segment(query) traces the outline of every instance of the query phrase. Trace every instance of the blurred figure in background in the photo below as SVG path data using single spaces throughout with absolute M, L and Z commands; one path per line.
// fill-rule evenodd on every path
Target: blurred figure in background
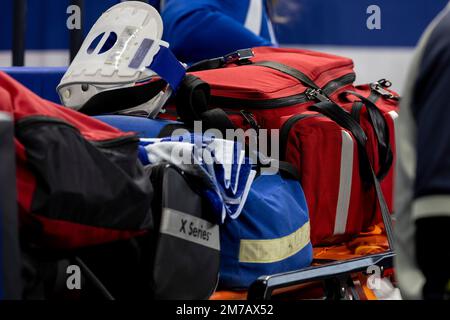
M 172 51 L 176 54 L 179 60 L 189 63 L 196 62 L 204 59 L 222 56 L 237 50 L 251 47 L 276 45 L 275 37 L 269 15 L 269 10 L 274 4 L 274 0 L 182 0 L 163 0 L 162 15 L 165 27 L 164 34 L 164 39 L 170 43 Z
M 449 298 L 450 260 L 449 238 L 450 222 L 450 36 L 450 5 L 439 15 L 424 34 L 417 50 L 402 103 L 399 121 L 398 152 L 398 172 L 396 202 L 397 221 L 395 225 L 397 240 L 397 256 L 396 260 L 397 274 L 403 297 L 409 299 L 440 299 Z

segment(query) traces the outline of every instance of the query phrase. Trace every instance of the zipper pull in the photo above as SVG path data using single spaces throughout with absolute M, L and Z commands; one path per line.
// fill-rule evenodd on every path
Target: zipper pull
M 379 94 L 383 97 L 387 99 L 391 99 L 398 100 L 398 96 L 397 98 L 394 94 L 384 89 L 387 88 L 388 88 L 392 86 L 392 84 L 389 80 L 383 79 L 382 79 L 377 82 L 373 83 L 370 84 L 371 89 L 378 93 Z
M 305 93 L 310 100 L 318 100 L 322 102 L 327 101 L 331 101 L 323 92 L 321 89 L 318 89 L 308 88 Z
M 251 127 L 257 131 L 261 128 L 260 127 L 256 119 L 252 113 L 248 111 L 244 110 L 239 111 L 244 118 L 250 125 Z

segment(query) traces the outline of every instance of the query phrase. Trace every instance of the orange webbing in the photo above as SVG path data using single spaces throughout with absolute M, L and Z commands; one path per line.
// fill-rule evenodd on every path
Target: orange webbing
M 388 241 L 383 229 L 382 225 L 377 225 L 370 228 L 368 232 L 362 233 L 352 240 L 344 244 L 324 247 L 318 247 L 314 248 L 314 260 L 335 260 L 340 261 L 347 260 L 373 254 L 384 252 L 389 249 Z

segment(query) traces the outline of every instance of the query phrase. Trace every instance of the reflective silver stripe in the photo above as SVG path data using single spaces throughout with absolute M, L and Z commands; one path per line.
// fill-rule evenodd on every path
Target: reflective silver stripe
M 416 220 L 422 218 L 436 217 L 445 216 L 450 216 L 450 195 L 433 195 L 419 198 L 413 201 L 412 210 L 412 216 L 413 220 Z
M 398 118 L 399 115 L 398 114 L 396 111 L 390 111 L 389 114 L 394 121 Z
M 217 250 L 220 250 L 219 226 L 202 219 L 193 216 L 170 208 L 164 208 L 162 214 L 160 229 L 160 233 L 173 236 L 175 237 Z
M 262 22 L 263 10 L 263 5 L 262 0 L 250 0 L 249 2 L 249 6 L 245 23 L 245 27 L 257 35 L 260 35 Z
M 352 186 L 353 167 L 354 145 L 352 137 L 348 132 L 343 130 L 342 133 L 342 140 L 341 159 L 340 172 L 339 191 L 336 212 L 334 231 L 334 235 L 344 234 L 346 229 Z
M 396 137 L 398 132 L 399 132 L 398 126 L 398 122 L 399 114 L 395 111 L 391 111 L 387 114 L 389 114 L 393 121 L 394 127 L 394 137 Z

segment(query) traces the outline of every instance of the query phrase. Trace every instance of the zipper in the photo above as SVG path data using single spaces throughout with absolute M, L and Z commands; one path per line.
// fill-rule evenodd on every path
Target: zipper
M 331 81 L 328 83 L 321 89 L 308 88 L 304 93 L 281 98 L 262 100 L 239 99 L 217 96 L 211 96 L 211 104 L 217 106 L 222 106 L 226 108 L 240 108 L 244 106 L 247 108 L 268 109 L 291 106 L 298 104 L 314 101 L 320 98 L 323 99 L 329 99 L 328 97 L 338 89 L 346 85 L 352 84 L 355 80 L 355 73 L 351 73 Z
M 39 116 L 31 116 L 17 121 L 16 125 L 18 130 L 22 130 L 32 125 L 45 123 L 52 124 L 56 124 L 63 125 L 67 127 L 76 130 L 81 136 L 81 133 L 79 129 L 73 125 L 61 119 L 37 115 Z M 139 142 L 138 136 L 134 134 L 129 134 L 131 135 L 123 136 L 106 140 L 97 141 L 89 140 L 83 137 L 87 141 L 88 141 L 95 146 L 99 147 L 108 148 L 119 146 L 131 142 Z
M 308 88 L 306 92 L 305 93 L 310 100 L 317 100 L 321 102 L 327 101 L 331 101 L 328 97 L 328 96 L 324 94 L 324 92 L 320 89 L 316 89 Z
M 236 111 L 232 110 L 224 110 L 224 112 L 228 115 L 236 115 L 242 117 L 246 123 L 248 123 L 251 127 L 257 131 L 260 129 L 261 129 L 261 127 L 257 121 L 256 118 L 252 112 L 245 110 Z
M 298 122 L 305 119 L 319 117 L 324 117 L 323 115 L 319 114 L 298 114 L 300 115 L 295 115 L 291 117 L 285 122 L 281 128 L 280 133 L 280 160 L 285 161 L 286 153 L 287 143 L 289 136 L 289 134 L 293 126 Z

